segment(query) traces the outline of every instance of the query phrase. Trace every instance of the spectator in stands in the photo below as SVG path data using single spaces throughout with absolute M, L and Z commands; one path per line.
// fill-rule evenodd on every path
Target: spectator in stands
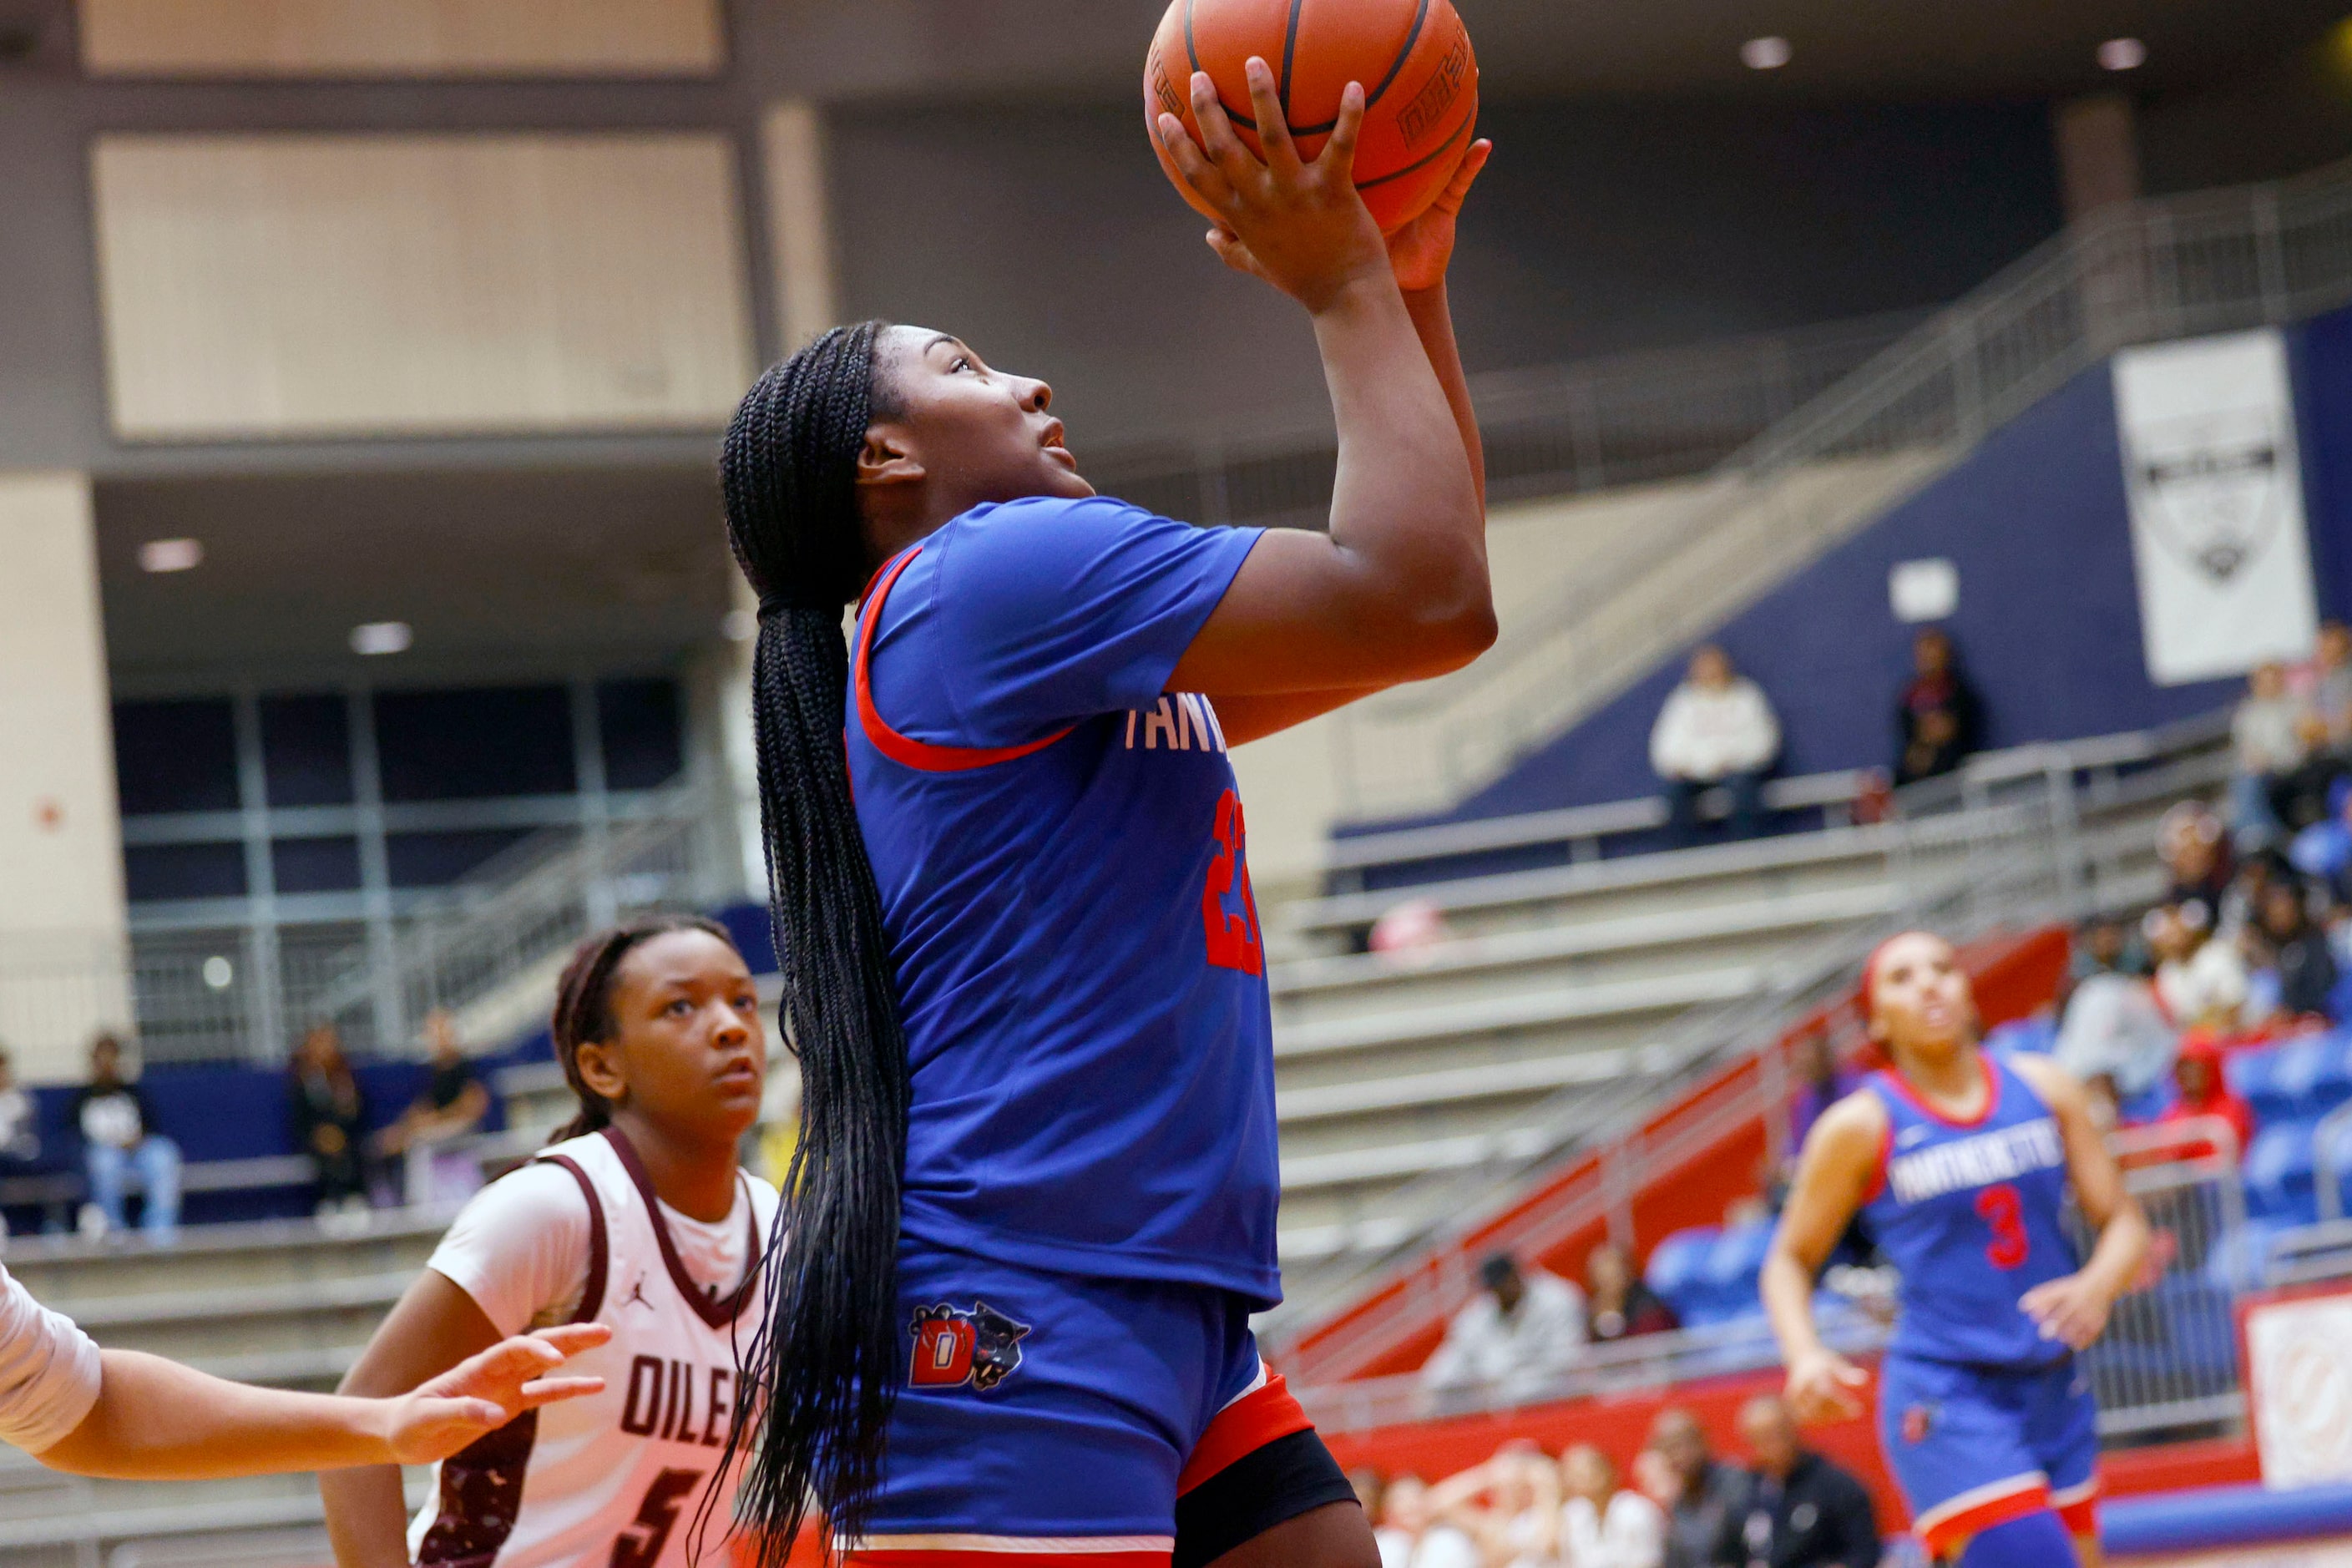
M 2319 627 L 2312 658 L 2287 673 L 2290 693 L 2310 710 L 2321 726 L 2319 745 L 2336 749 L 2352 742 L 2352 629 L 2340 620 L 2327 620 Z
M 2074 987 L 2061 1022 L 2054 1058 L 2061 1066 L 2080 1079 L 2106 1079 L 2118 1101 L 2137 1100 L 2159 1088 L 2172 1067 L 2178 1034 L 2150 981 L 2118 973 L 2093 975 Z
M 1859 1087 L 1863 1078 L 1842 1065 L 1827 1035 L 1817 1032 L 1805 1035 L 1798 1044 L 1793 1064 L 1799 1082 L 1790 1100 L 1789 1144 L 1791 1150 L 1801 1147 L 1807 1132 L 1822 1112 Z
M 2233 712 L 2231 729 L 2235 767 L 2230 788 L 2231 828 L 2241 854 L 2263 847 L 2283 837 L 2284 831 L 2273 805 L 2273 793 L 2278 783 L 2304 762 L 2306 745 L 2299 731 L 2306 708 L 2287 691 L 2285 669 L 2274 662 L 2257 667 L 2249 677 L 2248 690 Z
M 1458 1526 L 1437 1516 L 1431 1500 L 1431 1490 L 1419 1476 L 1408 1474 L 1395 1478 L 1385 1489 L 1375 1538 L 1381 1552 L 1382 1568 L 1484 1568 L 1478 1547 L 1471 1536 Z
M 1508 1442 L 1487 1461 L 1445 1479 L 1430 1489 L 1429 1500 L 1436 1514 L 1472 1537 L 1486 1568 L 1558 1568 L 1562 1507 L 1559 1472 L 1553 1463 L 1529 1442 Z
M 2144 931 L 2158 963 L 2155 982 L 2158 997 L 2170 1020 L 2179 1027 L 2206 1026 L 2227 1032 L 2238 1028 L 2250 987 L 2244 961 L 2234 944 L 2212 940 L 2210 908 L 2200 900 L 2191 899 L 2149 911 Z M 2132 1086 L 2118 1074 L 2119 1084 L 2128 1094 Z
M 2231 1126 L 2236 1155 L 2242 1157 L 2252 1142 L 2255 1128 L 2254 1114 L 2249 1103 L 2229 1088 L 2224 1069 L 2221 1037 L 2210 1030 L 2192 1029 L 2183 1034 L 2174 1071 L 2179 1097 L 2159 1118 L 2160 1123 L 2176 1123 L 2206 1117 L 2218 1117 Z M 2194 1158 L 2211 1153 L 2211 1144 L 2183 1144 L 2179 1157 Z
M 2348 773 L 2344 755 L 2329 745 L 2327 724 L 2315 713 L 2306 713 L 2298 720 L 2297 738 L 2303 751 L 2302 761 L 2273 780 L 2269 795 L 2272 808 L 2285 835 L 2297 836 L 2316 825 L 2340 820 L 2342 806 L 2339 792 Z
M 111 1034 L 100 1034 L 89 1047 L 90 1079 L 70 1103 L 69 1121 L 81 1135 L 90 1200 L 80 1215 L 84 1232 L 102 1235 L 125 1229 L 126 1179 L 135 1173 L 143 1187 L 142 1232 L 152 1242 L 169 1243 L 176 1237 L 180 1209 L 181 1152 L 175 1142 L 158 1132 L 152 1105 L 138 1085 L 124 1076 L 122 1044 Z
M 0 1049 L 0 1175 L 28 1167 L 39 1159 L 41 1150 L 37 1109 L 31 1096 L 14 1080 L 12 1058 L 5 1049 Z
M 1668 1406 L 1654 1419 L 1645 1453 L 1635 1468 L 1647 1493 L 1667 1511 L 1668 1530 L 1665 1546 L 1665 1568 L 1700 1568 L 1712 1562 L 1714 1548 L 1731 1510 L 1745 1491 L 1745 1479 L 1738 1469 L 1714 1459 L 1704 1428 L 1688 1410 Z
M 2194 900 L 2200 901 L 2210 911 L 2217 908 L 2229 888 L 2233 873 L 2224 827 L 2219 816 L 2200 800 L 2177 802 L 2160 819 L 2158 832 L 2158 852 L 2168 879 L 2165 902 L 2177 904 Z
M 2295 880 L 2294 868 L 2273 850 L 2264 850 L 2247 857 L 2239 867 L 2215 913 L 2215 935 L 2218 940 L 2238 942 L 2258 928 L 2260 909 L 2266 890 L 2275 882 Z
M 1698 805 L 1701 795 L 1720 784 L 1730 795 L 1729 833 L 1734 839 L 1749 839 L 1762 831 L 1760 787 L 1780 747 L 1780 727 L 1770 704 L 1756 683 L 1738 675 L 1722 648 L 1710 645 L 1699 647 L 1691 658 L 1685 679 L 1670 694 L 1653 729 L 1649 751 L 1653 768 L 1666 784 L 1670 841 L 1680 847 L 1696 841 L 1699 831 Z
M 446 1147 L 479 1131 L 490 1109 L 489 1092 L 460 1046 L 454 1018 L 446 1009 L 436 1009 L 426 1018 L 425 1030 L 430 1050 L 431 1075 L 423 1093 L 378 1138 L 378 1147 L 386 1156 L 406 1157 L 404 1200 L 410 1204 L 461 1204 L 482 1185 L 479 1163 L 468 1152 Z
M 1914 637 L 1915 672 L 1899 695 L 1897 716 L 1898 748 L 1895 781 L 1900 785 L 1950 773 L 1981 745 L 1981 707 L 1976 692 L 1962 669 L 1956 647 L 1945 630 L 1928 626 Z
M 2257 928 L 2276 976 L 2279 1011 L 2291 1017 L 2329 1017 L 2338 977 L 2337 967 L 2325 931 L 2311 921 L 2303 889 L 2292 881 L 2273 881 L 2264 888 L 2259 908 Z
M 1666 1515 L 1660 1505 L 1636 1489 L 1621 1489 L 1617 1466 L 1601 1448 L 1585 1444 L 1573 1446 L 1562 1453 L 1559 1467 L 1564 1501 L 1561 1511 L 1559 1556 L 1565 1568 L 1663 1568 L 1667 1530 Z
M 1818 1453 L 1801 1447 L 1792 1415 L 1778 1396 L 1767 1394 L 1749 1400 L 1740 1412 L 1739 1426 L 1753 1467 L 1738 1501 L 1728 1511 L 1711 1554 L 1714 1563 L 1736 1568 L 1876 1568 L 1880 1555 L 1880 1536 L 1869 1495 L 1857 1479 Z
M 2127 922 L 2111 914 L 2097 914 L 2083 923 L 2071 948 L 2070 978 L 2074 985 L 2099 973 L 2145 977 L 2152 972 L 2152 964 L 2137 933 Z
M 317 1190 L 317 1216 L 331 1229 L 356 1229 L 364 1225 L 369 1207 L 362 1155 L 365 1107 L 359 1085 L 341 1047 L 339 1032 L 330 1022 L 312 1025 L 289 1063 L 289 1110 L 294 1143 L 312 1161 Z
M 1591 1250 L 1586 1262 L 1587 1322 L 1591 1342 L 1598 1343 L 1670 1331 L 1679 1326 L 1675 1312 L 1652 1291 L 1633 1268 L 1624 1248 L 1606 1240 Z
M 1531 1392 L 1571 1368 L 1586 1338 L 1585 1302 L 1577 1286 L 1540 1268 L 1525 1268 L 1507 1253 L 1486 1258 L 1481 1269 L 1482 1292 L 1454 1317 L 1443 1343 L 1422 1372 L 1423 1385 L 1436 1392 L 1489 1388 L 1507 1394 Z

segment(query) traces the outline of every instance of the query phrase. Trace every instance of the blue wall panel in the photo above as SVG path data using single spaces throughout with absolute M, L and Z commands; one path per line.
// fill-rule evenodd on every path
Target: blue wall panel
M 1893 762 L 1895 698 L 1908 673 L 1913 627 L 1895 621 L 1888 601 L 1887 573 L 1900 561 L 1942 555 L 1958 565 L 1959 609 L 1948 625 L 1985 700 L 1988 745 L 1999 747 L 2148 726 L 2210 710 L 2233 699 L 2234 680 L 2156 688 L 2146 673 L 2110 374 L 2105 365 L 2084 374 L 1993 437 L 1968 459 L 1730 621 L 1717 637 L 1778 708 L 1787 739 L 1780 771 L 1793 774 Z M 1486 816 L 1624 798 L 1657 788 L 1647 763 L 1647 733 L 1686 656 L 1680 655 L 1541 750 L 1441 820 Z M 2320 600 L 2325 614 L 2352 612 L 2352 312 L 2338 312 L 2293 332 Z

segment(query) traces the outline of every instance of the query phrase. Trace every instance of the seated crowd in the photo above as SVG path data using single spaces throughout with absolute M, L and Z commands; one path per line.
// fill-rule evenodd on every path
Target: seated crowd
M 285 1071 L 289 1142 L 309 1163 L 316 1215 L 330 1230 L 358 1230 L 376 1206 L 461 1201 L 482 1182 L 478 1162 L 452 1145 L 480 1129 L 493 1109 L 488 1089 L 461 1048 L 452 1018 L 437 1012 L 425 1023 L 430 1070 L 421 1091 L 394 1120 L 379 1127 L 332 1024 L 316 1023 L 295 1047 Z M 153 1245 L 170 1245 L 178 1236 L 187 1164 L 180 1143 L 168 1134 L 122 1039 L 102 1032 L 89 1045 L 88 1079 L 65 1100 L 53 1126 L 44 1127 L 38 1101 L 15 1080 L 8 1054 L 0 1049 L 0 1181 L 79 1176 L 79 1206 L 49 1205 L 86 1237 L 101 1238 L 135 1234 Z M 0 1240 L 8 1233 L 0 1215 Z
M 1576 1366 L 1589 1347 L 1678 1328 L 1675 1313 L 1642 1279 L 1624 1247 L 1603 1241 L 1586 1255 L 1586 1288 L 1502 1253 L 1488 1258 L 1481 1267 L 1481 1291 L 1451 1321 L 1444 1341 L 1422 1373 L 1423 1384 L 1436 1392 L 1467 1389 L 1532 1390 Z
M 2080 930 L 2064 985 L 2049 1016 L 1997 1029 L 1988 1041 L 1997 1048 L 2048 1049 L 2091 1089 L 2095 1111 L 2116 1127 L 2215 1115 L 2231 1123 L 2242 1153 L 2256 1132 L 2254 1111 L 2229 1088 L 2223 1063 L 2239 1050 L 2326 1030 L 2343 1020 L 2352 998 L 2344 983 L 2352 971 L 2352 888 L 2276 847 L 2231 834 L 2213 809 L 2193 800 L 2175 806 L 2162 821 L 2159 847 L 2168 884 L 2165 899 L 2135 922 L 2102 916 Z
M 1678 848 L 1701 841 L 1701 800 L 1715 790 L 1723 791 L 1726 836 L 1734 840 L 1754 837 L 1766 828 L 1761 789 L 1781 756 L 1783 736 L 1772 702 L 1757 683 L 1738 671 L 1726 649 L 1709 643 L 1693 651 L 1685 679 L 1672 689 L 1651 730 L 1650 766 L 1664 785 L 1668 845 Z M 1856 805 L 1857 820 L 1874 820 L 1885 808 L 1886 789 L 1950 773 L 1983 744 L 1981 705 L 1948 631 L 1931 626 L 1921 630 L 1914 640 L 1914 668 L 1895 697 L 1892 772 L 1875 770 Z
M 1508 1442 L 1485 1463 L 1433 1482 L 1412 1473 L 1356 1472 L 1357 1493 L 1375 1522 L 1383 1568 L 1874 1568 L 1882 1557 L 1879 1530 L 1869 1495 L 1857 1479 L 1801 1443 L 1796 1424 L 1779 1397 L 1765 1394 L 1747 1402 L 1738 1422 L 1749 1463 L 1742 1469 L 1716 1459 L 1702 1425 L 1689 1411 L 1670 1407 L 1658 1414 L 1625 1485 L 1615 1461 L 1596 1445 L 1572 1445 L 1554 1459 L 1530 1442 Z

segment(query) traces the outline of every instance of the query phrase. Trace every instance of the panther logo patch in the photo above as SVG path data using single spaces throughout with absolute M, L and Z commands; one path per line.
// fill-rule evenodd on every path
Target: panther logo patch
M 980 1300 L 968 1310 L 944 1302 L 915 1309 L 909 1328 L 914 1341 L 909 1382 L 916 1388 L 942 1389 L 967 1386 L 984 1394 L 993 1390 L 1022 1365 L 1020 1342 L 1032 1332 L 1031 1326 L 1018 1321 Z

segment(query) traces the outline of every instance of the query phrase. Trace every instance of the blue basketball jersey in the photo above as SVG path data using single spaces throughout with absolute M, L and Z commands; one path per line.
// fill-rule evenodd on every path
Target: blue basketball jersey
M 2017 1303 L 2024 1290 L 2076 1270 L 2079 1259 L 2061 1221 L 2068 1184 L 2063 1137 L 2047 1105 L 2011 1067 L 1982 1056 L 1988 1088 L 1986 1110 L 1973 1121 L 1959 1123 L 1931 1110 L 1892 1069 L 1873 1074 L 1867 1087 L 1885 1104 L 1890 1122 L 1877 1188 L 1862 1211 L 1869 1231 L 1902 1276 L 1892 1352 L 1931 1361 L 2019 1367 L 2053 1363 L 2070 1353 L 2063 1342 L 2046 1338 Z
M 856 807 L 877 879 L 913 1068 L 902 1226 L 909 1239 L 1059 1272 L 1209 1285 L 1265 1306 L 1280 1299 L 1274 1226 L 1278 1192 L 1269 994 L 1247 868 L 1244 818 L 1216 714 L 1206 698 L 1166 690 L 1171 674 L 1259 537 L 1259 530 L 1192 528 L 1113 500 L 1036 499 L 974 508 L 884 566 L 861 605 L 845 722 Z

